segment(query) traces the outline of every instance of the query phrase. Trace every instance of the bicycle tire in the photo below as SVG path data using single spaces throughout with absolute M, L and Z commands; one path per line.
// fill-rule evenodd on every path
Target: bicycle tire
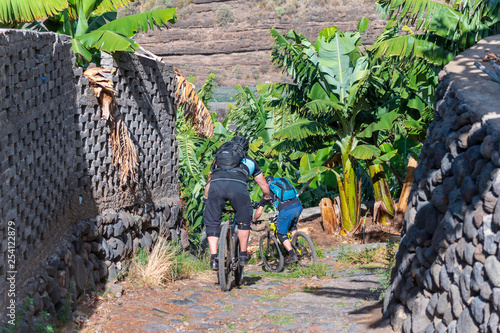
M 313 265 L 317 263 L 317 255 L 312 241 L 309 236 L 305 233 L 301 231 L 297 231 L 294 235 L 291 242 L 292 246 L 296 253 L 298 258 L 298 265 L 302 267 L 307 267 Z
M 228 223 L 223 223 L 220 234 L 218 247 L 219 255 L 218 253 L 219 267 L 219 282 L 220 286 L 223 291 L 228 291 L 231 286 L 231 279 L 232 271 L 231 266 L 233 258 L 233 253 L 231 247 L 231 231 L 230 227 Z
M 243 282 L 243 278 L 244 266 L 238 264 L 238 265 L 234 273 L 235 286 L 239 286 L 244 283 Z M 239 240 L 237 235 L 233 235 L 234 248 L 233 246 L 234 251 L 233 252 L 236 257 L 239 255 L 239 247 L 240 249 Z
M 283 269 L 284 263 L 284 258 L 277 240 L 273 235 L 268 232 L 261 236 L 259 243 L 259 249 L 261 256 L 261 258 L 267 270 L 274 272 L 279 272 Z

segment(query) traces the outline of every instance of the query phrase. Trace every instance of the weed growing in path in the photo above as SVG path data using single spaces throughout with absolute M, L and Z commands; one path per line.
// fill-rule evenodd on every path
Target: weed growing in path
M 386 289 L 388 288 L 391 282 L 391 271 L 395 264 L 395 255 L 398 248 L 400 244 L 390 241 L 385 245 L 385 254 L 384 258 L 385 268 L 379 270 L 380 275 L 377 281 L 379 283 L 379 287 L 371 288 L 370 291 L 376 291 L 380 292 L 379 297 L 379 301 L 384 299 Z
M 132 259 L 133 267 L 130 277 L 142 283 L 152 286 L 158 286 L 162 285 L 166 282 L 170 282 L 181 279 L 189 278 L 199 272 L 209 270 L 209 262 L 206 260 L 199 260 L 188 252 L 181 250 L 180 245 L 168 241 L 162 237 L 159 237 L 150 254 L 142 248 L 139 248 Z

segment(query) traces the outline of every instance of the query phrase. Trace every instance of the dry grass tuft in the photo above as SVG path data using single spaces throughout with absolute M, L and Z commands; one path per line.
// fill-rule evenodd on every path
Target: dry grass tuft
M 172 282 L 175 278 L 176 254 L 177 248 L 171 244 L 169 244 L 165 238 L 159 237 L 151 252 L 148 257 L 146 263 L 138 256 L 134 258 L 134 276 L 146 284 L 155 287 L 162 286 L 167 282 Z

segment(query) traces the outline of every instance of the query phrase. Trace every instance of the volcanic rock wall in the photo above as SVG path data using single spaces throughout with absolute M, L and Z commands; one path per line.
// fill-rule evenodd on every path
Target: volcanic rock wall
M 500 194 L 500 85 L 476 68 L 473 63 L 483 58 L 485 49 L 489 49 L 496 54 L 500 54 L 500 34 L 480 41 L 477 45 L 461 54 L 441 71 L 434 120 L 428 130 L 428 135 L 420 155 L 420 163 L 415 174 L 415 184 L 410 195 L 401 244 L 397 254 L 392 284 L 385 294 L 384 314 L 391 317 L 391 323 L 398 332 L 499 332 L 500 300 L 500 202 L 498 198 Z
M 110 125 L 102 117 L 94 92 L 80 67 L 74 67 L 75 57 L 71 50 L 71 38 L 57 34 L 15 30 L 0 30 L 0 296 L 1 313 L 10 305 L 28 297 L 33 299 L 32 315 L 44 310 L 52 313 L 80 295 L 85 289 L 114 279 L 120 272 L 123 260 L 139 247 L 150 249 L 160 232 L 176 239 L 180 234 L 178 184 L 178 154 L 175 133 L 176 110 L 173 100 L 175 88 L 175 74 L 172 67 L 144 57 L 123 53 L 110 60 L 118 70 L 111 77 L 116 89 L 117 117 L 123 120 L 137 149 L 138 165 L 135 180 L 122 185 L 118 168 L 113 162 L 112 151 L 109 143 Z

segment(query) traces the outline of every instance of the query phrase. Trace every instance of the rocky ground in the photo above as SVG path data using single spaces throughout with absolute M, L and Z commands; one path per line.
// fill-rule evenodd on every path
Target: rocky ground
M 259 260 L 246 267 L 243 285 L 228 292 L 221 291 L 215 272 L 207 271 L 187 280 L 181 280 L 161 288 L 142 286 L 127 279 L 110 292 L 109 297 L 85 297 L 80 300 L 79 310 L 81 314 L 78 332 L 164 332 L 175 331 L 198 332 L 386 332 L 392 332 L 392 328 L 382 317 L 378 291 L 373 289 L 379 287 L 380 269 L 377 265 L 363 268 L 338 261 L 340 246 L 349 246 L 358 250 L 368 247 L 382 246 L 386 243 L 361 244 L 354 238 L 347 242 L 339 237 L 321 233 L 321 219 L 299 223 L 299 229 L 308 232 L 324 254 L 318 261 L 327 268 L 326 277 L 292 278 L 294 270 L 287 268 L 281 274 L 270 274 L 265 272 Z M 251 247 L 254 251 L 258 232 L 253 234 Z M 377 228 L 379 234 L 389 234 Z M 74 328 L 67 329 L 73 333 Z

